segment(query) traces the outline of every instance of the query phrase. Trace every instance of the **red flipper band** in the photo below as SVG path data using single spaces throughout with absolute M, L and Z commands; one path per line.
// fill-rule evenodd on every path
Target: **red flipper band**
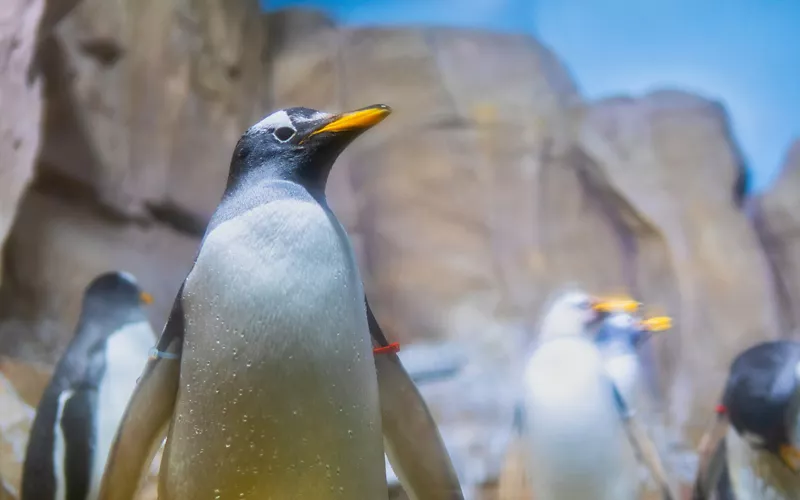
M 373 349 L 374 354 L 397 353 L 400 349 L 400 345 L 397 341 L 386 346 L 378 347 Z

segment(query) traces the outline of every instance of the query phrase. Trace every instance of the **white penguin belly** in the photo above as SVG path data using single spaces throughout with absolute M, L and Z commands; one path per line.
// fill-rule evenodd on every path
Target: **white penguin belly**
M 99 387 L 96 418 L 96 444 L 91 476 L 89 500 L 97 498 L 109 451 L 131 395 L 146 364 L 149 351 L 154 345 L 156 338 L 150 325 L 146 320 L 138 323 L 130 324 L 109 336 L 107 340 L 105 354 L 106 369 Z
M 614 352 L 607 355 L 604 360 L 606 372 L 615 384 L 628 405 L 635 409 L 640 389 L 639 386 L 640 382 L 639 373 L 639 361 L 635 354 L 623 353 L 618 353 Z
M 339 223 L 316 204 L 293 201 L 272 202 L 217 226 L 208 236 L 183 290 L 185 333 L 180 386 L 161 479 L 161 498 L 304 499 L 381 499 L 387 496 L 377 382 L 367 322 L 363 288 L 349 241 Z
M 563 338 L 544 343 L 531 357 L 525 370 L 525 431 L 527 438 L 532 494 L 538 500 L 627 500 L 637 498 L 639 487 L 638 473 L 634 453 L 628 442 L 605 375 L 603 361 L 598 350 L 590 341 L 578 338 Z
M 790 471 L 775 457 L 765 452 L 752 449 L 748 443 L 737 434 L 731 426 L 726 435 L 726 441 L 727 461 L 732 489 L 737 500 L 800 500 L 800 477 Z

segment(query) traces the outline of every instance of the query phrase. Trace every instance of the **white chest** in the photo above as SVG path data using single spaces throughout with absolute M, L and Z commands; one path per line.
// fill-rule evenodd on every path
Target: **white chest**
M 90 498 L 95 498 L 105 466 L 106 459 L 118 427 L 127 406 L 128 401 L 146 364 L 149 352 L 156 340 L 153 330 L 147 320 L 126 326 L 107 339 L 105 354 L 106 370 L 99 388 L 97 408 L 97 439 L 93 469 Z
M 339 223 L 318 205 L 296 201 L 271 202 L 218 226 L 209 234 L 184 287 L 182 303 L 186 320 L 180 384 L 175 418 L 168 442 L 171 449 L 168 469 L 178 475 L 189 474 L 199 478 L 191 484 L 177 480 L 166 484 L 172 498 L 196 498 L 205 491 L 218 490 L 222 496 L 329 499 L 344 491 L 351 498 L 380 498 L 386 491 L 376 374 L 368 329 L 363 287 L 349 241 Z M 189 464 L 170 457 L 197 456 Z M 214 457 L 229 456 L 223 464 Z
M 638 473 L 633 452 L 625 436 L 610 387 L 607 382 L 603 360 L 597 348 L 588 340 L 576 338 L 554 340 L 542 345 L 529 361 L 525 376 L 526 433 L 529 446 L 529 464 L 534 496 L 538 499 L 548 500 L 590 498 L 601 500 L 621 500 L 634 498 L 639 486 Z
M 726 436 L 727 453 L 729 472 L 733 491 L 737 500 L 800 500 L 800 476 L 794 474 L 781 464 L 777 458 L 765 452 L 753 449 L 745 440 L 738 436 L 731 426 Z
M 362 284 L 349 240 L 337 221 L 316 204 L 293 201 L 282 201 L 268 204 L 221 224 L 208 235 L 192 272 L 187 278 L 184 290 L 184 306 L 192 309 L 190 318 L 203 316 L 210 310 L 224 322 L 223 330 L 263 328 L 265 322 L 302 330 L 303 325 L 325 324 L 346 327 L 362 326 L 359 321 L 366 318 Z

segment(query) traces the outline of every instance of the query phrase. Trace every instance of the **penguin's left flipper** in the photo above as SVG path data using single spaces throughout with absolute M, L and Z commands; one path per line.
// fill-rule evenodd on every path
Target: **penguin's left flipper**
M 446 448 L 425 402 L 412 380 L 402 365 L 396 353 L 387 352 L 375 355 L 375 361 L 379 388 L 382 423 L 386 454 L 406 493 L 411 500 L 463 500 L 463 495 L 459 481 Z M 385 347 L 389 344 L 367 302 L 366 306 L 370 333 L 375 347 Z
M 660 456 L 655 445 L 628 407 L 624 399 L 615 384 L 611 381 L 615 401 L 623 423 L 632 445 L 658 484 L 662 497 L 666 500 L 672 500 L 678 498 L 671 490 L 667 476 Z
M 65 449 L 64 464 L 66 480 L 66 498 L 85 498 L 89 495 L 91 484 L 92 460 L 101 458 L 94 456 L 92 447 L 95 440 L 94 411 L 97 406 L 98 391 L 96 387 L 81 387 L 75 391 L 65 404 L 60 424 L 65 440 Z
M 171 314 L 156 348 L 158 352 L 170 357 L 156 356 L 149 359 L 133 393 L 118 428 L 115 439 L 108 456 L 99 496 L 99 500 L 132 500 L 138 489 L 144 475 L 166 434 L 174 410 L 179 382 L 180 366 L 180 356 L 183 338 L 183 313 L 180 301 L 182 290 L 178 294 Z
M 722 493 L 719 498 L 724 498 L 727 493 L 725 489 L 729 485 L 722 483 L 725 478 L 727 449 L 724 438 L 728 425 L 727 417 L 723 414 L 718 414 L 712 428 L 707 431 L 702 438 L 699 451 L 700 461 L 692 493 L 692 500 L 709 500 L 719 485 Z

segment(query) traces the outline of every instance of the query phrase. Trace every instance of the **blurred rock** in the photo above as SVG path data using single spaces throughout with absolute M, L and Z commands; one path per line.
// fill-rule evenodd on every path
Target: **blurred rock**
M 0 356 L 0 372 L 14 387 L 16 394 L 22 402 L 31 407 L 35 408 L 38 404 L 49 382 L 52 372 L 51 368 L 47 365 L 40 363 L 23 362 L 17 359 Z
M 2 248 L 13 222 L 20 199 L 33 176 L 36 157 L 39 152 L 41 140 L 41 123 L 43 114 L 42 75 L 36 59 L 40 46 L 40 40 L 48 35 L 59 20 L 74 7 L 78 0 L 11 0 L 3 3 L 0 23 L 0 107 L 3 111 L 0 117 L 0 250 Z M 0 282 L 2 279 L 2 268 L 0 264 Z
M 42 153 L 43 167 L 92 186 L 103 204 L 126 218 L 148 218 L 148 207 L 168 206 L 207 220 L 218 202 L 225 183 L 231 152 L 242 132 L 265 112 L 261 96 L 263 29 L 257 0 L 192 2 L 173 0 L 119 1 L 86 0 L 59 25 L 56 36 L 46 51 L 48 83 L 46 137 Z
M 156 301 L 147 309 L 155 331 L 159 334 L 166 321 L 178 288 L 188 272 L 199 241 L 175 232 L 159 224 L 141 226 L 105 218 L 90 204 L 78 198 L 51 196 L 34 189 L 25 197 L 5 255 L 11 264 L 4 287 L 0 293 L 3 314 L 0 323 L 0 351 L 25 359 L 55 363 L 72 336 L 80 311 L 84 289 L 97 274 L 114 269 L 126 270 L 136 276 L 143 289 L 151 293 Z
M 755 199 L 755 221 L 773 270 L 774 286 L 778 293 L 784 332 L 795 334 L 799 332 L 800 326 L 800 194 L 800 139 L 789 149 L 783 169 L 773 188 Z
M 19 496 L 23 465 L 27 443 L 27 437 L 35 415 L 35 409 L 23 402 L 4 373 L 0 373 L 0 421 L 0 479 L 5 496 L 11 499 L 17 500 Z
M 720 394 L 730 361 L 741 350 L 758 341 L 778 337 L 774 291 L 770 285 L 770 271 L 762 248 L 749 220 L 736 205 L 735 187 L 744 170 L 722 105 L 680 91 L 660 91 L 638 99 L 620 98 L 604 100 L 589 106 L 580 130 L 580 145 L 598 166 L 596 176 L 603 184 L 606 197 L 619 215 L 628 221 L 621 236 L 628 240 L 628 261 L 635 280 L 634 293 L 645 303 L 661 304 L 677 323 L 667 340 L 659 339 L 670 422 L 685 432 L 684 438 L 697 439 Z

